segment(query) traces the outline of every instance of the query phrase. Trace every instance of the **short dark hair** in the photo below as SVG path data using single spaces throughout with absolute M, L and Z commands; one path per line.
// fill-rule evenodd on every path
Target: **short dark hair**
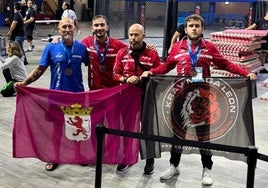
M 70 9 L 70 4 L 68 2 L 64 2 L 66 7 L 68 8 L 66 9 Z
M 19 10 L 21 10 L 21 4 L 18 2 L 17 1 L 14 5 L 14 9 Z
M 92 19 L 92 24 L 93 22 L 93 21 L 97 19 L 102 18 L 105 20 L 107 25 L 108 25 L 108 20 L 106 16 L 102 15 L 95 15 Z
M 200 15 L 196 14 L 191 14 L 193 15 L 188 15 L 190 16 L 186 17 L 184 24 L 185 28 L 187 27 L 187 22 L 189 22 L 191 20 L 200 20 L 201 22 L 201 27 L 204 28 L 204 20 Z

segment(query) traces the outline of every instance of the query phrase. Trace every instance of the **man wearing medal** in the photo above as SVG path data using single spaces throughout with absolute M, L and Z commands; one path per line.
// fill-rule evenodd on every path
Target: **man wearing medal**
M 85 46 L 81 43 L 73 39 L 75 28 L 73 21 L 68 18 L 63 18 L 59 23 L 58 28 L 59 34 L 60 32 L 61 40 L 57 43 L 49 43 L 44 49 L 38 66 L 34 68 L 27 78 L 24 81 L 15 83 L 15 89 L 20 85 L 28 85 L 33 82 L 40 78 L 49 66 L 50 67 L 51 73 L 50 89 L 57 90 L 61 90 L 73 92 L 83 92 L 84 90 L 83 80 L 82 73 L 82 64 L 88 65 L 88 58 Z M 46 170 L 51 171 L 55 170 L 58 166 L 58 164 L 47 163 L 45 167 Z
M 107 32 L 108 32 L 109 28 L 107 18 L 103 15 L 95 15 L 92 20 L 91 30 L 94 36 L 89 35 L 80 41 L 86 46 L 88 55 L 90 59 L 89 58 L 90 65 L 88 68 L 88 86 L 90 90 L 102 89 L 112 87 L 120 84 L 120 82 L 113 80 L 113 68 L 117 52 L 122 48 L 126 47 L 126 44 L 119 40 L 108 36 Z
M 113 79 L 113 70 L 115 62 L 116 57 L 119 50 L 127 48 L 126 44 L 119 40 L 108 36 L 109 25 L 106 16 L 102 15 L 97 15 L 93 17 L 91 25 L 91 29 L 93 36 L 89 35 L 80 41 L 86 46 L 89 58 L 89 62 L 90 66 L 88 68 L 88 86 L 90 90 L 94 90 L 113 87 L 118 85 L 122 83 L 122 80 L 118 79 Z M 118 165 L 116 170 L 122 170 L 126 169 L 127 165 Z M 143 47 L 148 48 L 156 52 L 155 47 L 151 45 L 146 47 L 146 45 Z M 150 165 L 154 165 L 151 162 Z
M 160 65 L 160 59 L 158 54 L 156 50 L 152 49 L 148 49 L 146 44 L 144 41 L 145 36 L 144 29 L 142 25 L 136 23 L 130 26 L 128 33 L 129 46 L 122 49 L 118 52 L 115 63 L 114 68 L 113 78 L 117 81 L 123 83 L 128 83 L 136 85 L 140 85 L 140 77 L 144 71 L 147 71 Z M 154 154 L 149 154 L 146 156 L 142 156 L 141 155 L 142 159 L 146 158 L 146 164 L 144 168 L 144 174 L 150 175 L 154 172 Z M 117 165 L 117 171 L 122 171 L 128 168 L 128 165 L 122 164 Z M 148 150 L 148 148 L 150 143 L 144 147 Z M 143 130 L 143 124 L 142 126 L 142 132 Z
M 254 80 L 256 79 L 256 75 L 247 71 L 247 70 L 242 68 L 231 62 L 222 56 L 214 44 L 202 38 L 202 33 L 204 29 L 204 20 L 200 15 L 194 14 L 187 17 L 184 23 L 186 35 L 181 41 L 176 42 L 173 46 L 169 55 L 165 63 L 162 64 L 158 67 L 149 71 L 144 72 L 141 77 L 147 77 L 151 74 L 164 74 L 168 73 L 168 72 L 176 67 L 177 75 L 182 76 L 189 76 L 193 79 L 198 78 L 199 83 L 204 76 L 211 76 L 210 69 L 211 63 L 215 64 L 218 68 L 226 70 L 232 73 L 247 77 Z M 182 150 L 172 147 L 171 152 L 170 164 L 170 168 L 166 171 L 162 173 L 160 177 L 163 181 L 171 178 L 175 175 L 180 173 L 178 166 L 180 162 L 181 154 Z M 212 161 L 212 156 L 210 152 L 203 154 L 202 152 L 201 157 L 203 166 L 202 181 L 202 185 L 213 185 L 213 179 L 211 171 L 213 162 Z

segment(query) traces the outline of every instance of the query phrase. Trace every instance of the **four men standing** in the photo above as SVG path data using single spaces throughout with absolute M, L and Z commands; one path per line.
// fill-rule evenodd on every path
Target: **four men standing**
M 184 46 L 175 45 L 171 51 L 171 55 L 167 64 L 163 65 L 156 69 L 160 64 L 160 59 L 156 51 L 147 49 L 147 45 L 144 41 L 145 36 L 144 29 L 141 24 L 132 24 L 128 31 L 129 43 L 129 47 L 119 40 L 108 37 L 107 32 L 109 28 L 106 17 L 99 15 L 93 18 L 91 29 L 94 36 L 88 36 L 81 41 L 86 47 L 87 50 L 73 39 L 74 25 L 67 18 L 63 18 L 59 25 L 59 30 L 63 41 L 56 45 L 48 45 L 44 51 L 40 63 L 24 81 L 15 85 L 27 85 L 38 79 L 49 66 L 52 66 L 51 89 L 65 90 L 75 92 L 84 91 L 81 78 L 81 64 L 84 63 L 87 65 L 87 59 L 84 54 L 89 55 L 88 83 L 90 90 L 94 90 L 116 86 L 121 83 L 129 83 L 137 85 L 140 81 L 140 77 L 145 71 L 149 71 L 145 77 L 153 73 L 166 73 L 172 68 L 177 67 L 178 75 L 185 75 L 189 73 L 191 66 L 180 68 L 181 59 L 177 59 L 178 49 L 184 49 L 185 53 L 193 51 L 193 49 L 198 49 L 208 48 L 206 42 L 201 39 L 204 24 L 202 19 L 197 16 L 187 19 L 186 30 L 189 38 L 184 40 Z M 28 8 L 24 22 L 26 31 L 26 38 L 29 43 L 29 47 L 27 51 L 31 52 L 34 46 L 32 45 L 35 11 L 32 6 L 34 1 L 28 0 L 27 4 Z M 176 157 L 176 164 L 171 160 L 171 168 L 160 177 L 163 179 L 169 179 L 174 175 L 179 173 L 178 166 L 180 157 L 180 153 L 175 152 L 171 155 Z M 255 75 L 244 71 L 224 60 L 224 64 L 228 65 L 226 69 L 233 72 L 256 79 Z M 13 33 L 16 27 L 15 23 L 22 25 L 20 19 L 21 15 L 17 14 L 18 19 L 12 22 L 10 30 L 7 35 L 14 41 L 16 37 Z M 54 62 L 53 57 L 57 58 L 56 52 L 63 52 L 64 61 L 61 66 L 63 68 L 59 70 L 58 65 L 61 62 Z M 152 157 L 146 165 L 144 170 L 145 174 L 149 174 L 153 173 L 153 167 L 154 161 Z M 211 157 L 209 154 L 208 159 L 210 166 L 204 166 L 206 173 L 210 173 L 212 165 Z M 54 71 L 61 71 L 63 80 L 59 81 L 53 76 L 57 73 Z M 213 182 L 212 176 L 205 182 L 203 173 L 203 184 L 210 186 Z M 208 66 L 202 65 L 205 76 L 210 76 Z M 46 167 L 47 170 L 54 170 L 58 164 L 48 164 Z M 69 84 L 76 80 L 69 79 L 76 74 L 79 75 L 77 83 Z M 202 59 L 198 57 L 194 64 L 198 67 Z M 76 52 L 80 58 L 76 60 L 73 57 Z M 220 66 L 219 58 L 214 61 Z M 197 43 L 189 43 L 194 40 Z M 190 62 L 188 57 L 184 57 Z M 65 84 L 60 83 L 65 80 Z M 218 55 L 218 51 L 214 50 Z M 79 46 L 80 51 L 77 50 Z M 184 69 L 186 73 L 182 72 Z M 78 27 L 78 23 L 75 25 Z M 50 59 L 45 58 L 50 57 Z

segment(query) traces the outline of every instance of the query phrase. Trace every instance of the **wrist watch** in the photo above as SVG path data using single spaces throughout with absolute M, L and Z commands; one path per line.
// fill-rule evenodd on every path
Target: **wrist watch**
M 128 78 L 129 77 L 124 77 L 124 83 L 126 83 Z

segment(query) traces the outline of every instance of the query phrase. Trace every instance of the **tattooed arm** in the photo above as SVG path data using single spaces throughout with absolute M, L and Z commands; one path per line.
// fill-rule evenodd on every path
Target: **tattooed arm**
M 40 78 L 47 68 L 48 67 L 44 67 L 39 65 L 37 67 L 33 69 L 31 73 L 28 75 L 26 79 L 21 82 L 16 82 L 14 85 L 15 91 L 17 88 L 17 86 L 22 85 L 26 86 L 27 85 L 28 85 L 37 80 Z

